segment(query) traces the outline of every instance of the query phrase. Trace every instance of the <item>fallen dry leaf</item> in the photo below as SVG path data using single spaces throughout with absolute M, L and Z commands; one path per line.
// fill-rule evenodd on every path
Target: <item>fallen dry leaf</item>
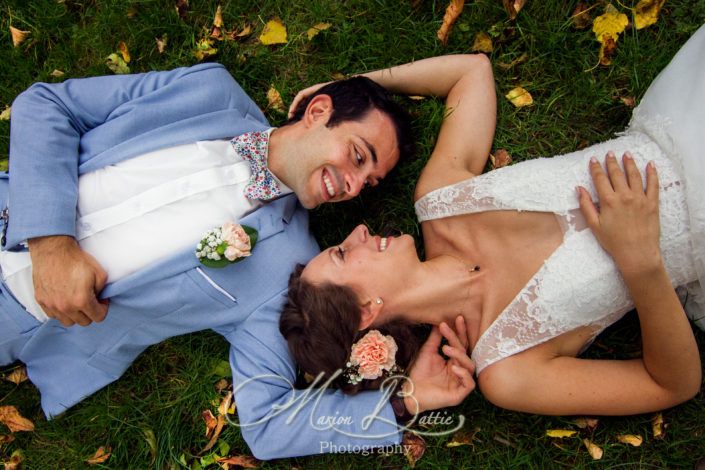
M 13 452 L 9 461 L 3 463 L 4 465 L 4 470 L 20 470 L 24 457 L 20 449 Z
M 505 96 L 514 106 L 518 108 L 533 105 L 533 99 L 531 95 L 527 90 L 522 87 L 516 87 L 508 92 Z
M 93 456 L 85 461 L 88 465 L 95 465 L 103 463 L 107 461 L 111 454 L 111 448 L 102 446 L 97 449 L 97 450 Z
M 10 120 L 11 114 L 11 106 L 7 105 L 4 110 L 0 113 L 0 121 L 5 121 Z
M 205 436 L 210 437 L 217 426 L 217 419 L 210 410 L 206 410 L 202 412 L 202 417 L 205 423 L 206 427 Z
M 637 30 L 642 29 L 656 23 L 658 19 L 659 12 L 665 1 L 666 0 L 641 0 L 634 9 L 634 25 Z
M 449 35 L 453 25 L 461 14 L 464 6 L 464 0 L 451 0 L 445 11 L 445 12 L 442 24 L 437 33 L 437 37 L 443 45 L 447 44 Z
M 252 25 L 247 24 L 243 27 L 244 28 L 235 34 L 232 34 L 232 39 L 241 39 L 248 36 L 252 33 L 253 29 Z M 235 31 L 232 32 L 235 33 Z
M 129 63 L 131 61 L 131 57 L 129 53 L 129 51 L 125 42 L 124 41 L 120 41 L 118 48 L 119 51 L 125 63 Z
M 153 430 L 148 428 L 142 429 L 143 435 L 149 447 L 150 451 L 151 459 L 152 464 L 156 459 L 158 449 L 157 442 L 155 434 Z
M 24 366 L 14 369 L 12 372 L 5 376 L 6 380 L 17 385 L 29 379 L 28 378 L 26 368 Z
M 504 149 L 497 149 L 494 154 L 490 154 L 490 161 L 493 169 L 496 169 L 504 167 L 512 163 L 512 158 L 508 151 Z
M 422 437 L 412 432 L 404 432 L 402 443 L 405 455 L 411 467 L 414 468 L 417 461 L 421 459 L 425 452 L 426 448 L 426 442 Z
M 573 430 L 561 429 L 552 429 L 546 431 L 546 436 L 553 438 L 564 438 L 571 437 L 577 434 L 577 432 Z
M 631 445 L 635 447 L 639 447 L 643 443 L 643 439 L 641 436 L 628 434 L 629 435 L 618 435 L 616 438 L 619 442 Z
M 600 54 L 600 65 L 610 65 L 612 62 L 612 57 L 616 48 L 616 44 L 620 33 L 624 31 L 629 22 L 626 15 L 618 11 L 610 4 L 608 4 L 603 15 L 598 16 L 594 21 L 592 30 L 595 34 L 597 40 L 601 43 Z
M 285 26 L 278 17 L 267 22 L 263 31 L 259 38 L 260 42 L 265 45 L 283 44 L 287 42 L 287 31 Z
M 596 428 L 599 423 L 599 419 L 582 417 L 581 418 L 577 418 L 573 421 L 580 429 L 584 429 L 587 428 L 592 429 Z
M 463 429 L 455 433 L 451 439 L 447 444 L 446 442 L 446 447 L 452 448 L 465 445 L 469 445 L 474 446 L 475 437 L 481 428 L 475 427 L 472 431 Z
M 0 435 L 0 445 L 10 443 L 14 441 L 15 437 L 12 435 Z
M 216 463 L 222 464 L 235 465 L 244 468 L 258 468 L 260 463 L 255 457 L 243 455 L 233 456 L 218 458 Z
M 592 18 L 589 13 L 590 9 L 584 2 L 580 1 L 574 10 L 571 15 L 571 21 L 574 28 L 579 29 L 584 29 L 588 27 L 592 22 Z
M 528 54 L 527 53 L 523 53 L 522 55 L 510 62 L 497 62 L 497 65 L 502 69 L 506 71 L 514 67 L 514 66 L 524 62 L 528 58 Z
M 183 20 L 185 19 L 188 13 L 188 11 L 189 5 L 188 0 L 176 0 L 175 7 L 177 13 L 179 17 Z
M 215 16 L 214 14 L 213 26 L 220 28 L 224 27 L 223 26 L 222 11 L 221 5 L 218 5 L 216 11 Z
M 218 380 L 214 386 L 214 387 L 217 392 L 221 392 L 229 387 L 230 385 L 227 379 L 223 378 L 219 380 Z
M 130 72 L 129 67 L 121 56 L 116 53 L 111 53 L 106 59 L 106 65 L 113 73 L 118 74 L 129 74 Z
M 168 41 L 168 36 L 169 35 L 165 34 L 160 38 L 155 38 L 156 43 L 159 54 L 163 54 L 167 45 Z
M 11 34 L 13 45 L 14 47 L 18 47 L 26 38 L 30 33 L 30 31 L 26 31 L 20 30 L 10 25 L 9 29 Z
M 632 96 L 628 96 L 626 97 L 621 97 L 620 100 L 627 106 L 631 108 L 635 107 L 636 103 L 635 98 Z
M 334 72 L 331 74 L 331 78 L 334 80 L 342 80 L 346 78 L 344 74 L 340 72 Z
M 133 5 L 128 8 L 126 12 L 126 16 L 130 19 L 131 19 L 135 18 L 138 13 L 138 11 L 137 7 Z
M 28 431 L 34 431 L 34 425 L 32 421 L 20 415 L 19 411 L 13 406 L 0 406 L 0 422 L 8 427 L 11 432 Z
M 56 78 L 61 77 L 66 74 L 62 71 L 57 69 L 54 69 L 50 74 L 51 76 Z
M 657 413 L 652 420 L 652 431 L 654 439 L 663 439 L 665 436 L 665 430 L 663 417 L 661 413 Z
M 193 54 L 199 62 L 209 57 L 214 56 L 217 52 L 217 48 L 214 48 L 212 41 L 208 38 L 202 38 L 196 45 L 193 51 Z
M 474 41 L 472 47 L 472 51 L 476 51 L 490 54 L 493 50 L 492 40 L 488 34 L 484 32 L 480 32 L 475 35 Z
M 209 441 L 205 447 L 201 450 L 200 455 L 202 455 L 206 452 L 210 450 L 216 443 L 219 437 L 226 422 L 226 418 L 222 415 L 218 415 L 216 419 L 217 423 L 212 435 Z
M 518 14 L 524 6 L 527 0 L 503 0 L 503 5 L 509 16 L 509 20 L 514 20 Z
M 278 90 L 272 85 L 268 91 L 267 90 L 268 107 L 281 114 L 286 114 L 286 109 L 283 102 L 282 98 Z
M 233 414 L 235 411 L 235 405 L 233 399 L 233 392 L 231 391 L 224 396 L 219 405 L 218 410 L 219 415 L 224 416 L 228 414 Z
M 318 23 L 313 26 L 307 30 L 307 37 L 310 42 L 320 31 L 321 31 L 329 29 L 332 25 L 329 23 Z
M 602 457 L 604 452 L 601 448 L 589 440 L 587 439 L 583 439 L 583 442 L 593 460 L 600 460 Z

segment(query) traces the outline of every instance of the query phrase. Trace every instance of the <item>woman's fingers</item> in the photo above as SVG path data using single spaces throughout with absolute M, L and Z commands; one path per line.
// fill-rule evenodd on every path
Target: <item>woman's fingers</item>
M 654 162 L 650 161 L 646 167 L 646 195 L 648 200 L 656 205 L 656 208 L 658 208 L 659 195 L 659 181 L 658 176 Z
M 614 153 L 610 150 L 605 157 L 605 164 L 611 185 L 615 192 L 619 192 L 629 190 L 629 186 L 626 179 L 625 174 L 619 164 Z
M 455 326 L 457 334 L 459 338 L 460 342 L 466 351 L 468 346 L 468 341 L 467 328 L 465 319 L 462 315 L 458 315 L 455 320 Z
M 623 154 L 622 160 L 629 187 L 631 190 L 636 191 L 643 192 L 644 190 L 641 174 L 638 169 L 631 153 L 627 151 Z
M 422 347 L 423 350 L 428 349 L 437 355 L 437 351 L 441 343 L 442 336 L 437 326 L 433 326 L 431 332 Z
M 475 367 L 474 363 L 471 359 L 465 352 L 457 348 L 448 345 L 444 345 L 443 350 L 444 354 L 456 362 L 454 363 L 474 373 Z
M 474 380 L 471 372 L 461 367 L 453 365 L 455 366 L 451 366 L 451 371 L 455 374 L 459 381 L 463 395 L 459 398 L 460 400 L 464 399 L 466 395 L 474 389 L 476 384 Z
M 590 195 L 586 189 L 580 186 L 575 188 L 578 195 L 581 212 L 585 218 L 587 224 L 594 232 L 599 225 L 599 212 L 592 200 Z
M 449 327 L 447 323 L 441 322 L 438 327 L 440 332 L 447 340 L 449 345 L 461 349 L 466 349 L 466 347 L 453 329 Z

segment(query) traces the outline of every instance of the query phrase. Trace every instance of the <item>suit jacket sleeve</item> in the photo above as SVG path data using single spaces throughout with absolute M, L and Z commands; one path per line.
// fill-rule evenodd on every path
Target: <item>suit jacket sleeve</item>
M 167 128 L 173 117 L 165 110 L 162 123 L 152 118 L 140 122 L 139 116 L 145 108 L 163 107 L 164 99 L 176 99 L 182 110 L 201 110 L 208 99 L 221 102 L 220 107 L 226 106 L 228 100 L 222 97 L 237 83 L 220 64 L 205 64 L 164 72 L 72 79 L 56 84 L 36 83 L 17 97 L 12 105 L 10 160 L 10 221 L 7 246 L 11 247 L 28 238 L 51 235 L 75 235 L 76 208 L 78 197 L 78 179 L 80 160 L 135 138 L 158 127 Z M 125 125 L 126 121 L 133 123 L 130 129 Z
M 396 424 L 395 416 L 387 398 L 380 391 L 367 391 L 351 396 L 338 391 L 316 388 L 310 390 L 294 389 L 296 370 L 287 345 L 278 328 L 279 318 L 284 299 L 281 294 L 251 315 L 237 330 L 225 335 L 231 344 L 230 361 L 233 372 L 233 383 L 241 431 L 253 454 L 260 459 L 271 459 L 334 452 L 359 450 L 397 444 L 401 441 L 401 433 Z

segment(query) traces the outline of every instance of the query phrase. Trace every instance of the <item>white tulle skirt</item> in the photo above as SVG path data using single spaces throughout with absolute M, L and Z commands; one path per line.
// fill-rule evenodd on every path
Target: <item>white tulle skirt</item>
M 654 81 L 635 110 L 627 132 L 641 132 L 648 135 L 659 144 L 681 172 L 686 185 L 685 191 L 689 214 L 693 245 L 692 249 L 698 280 L 688 285 L 687 314 L 701 329 L 705 330 L 705 26 L 701 26 Z

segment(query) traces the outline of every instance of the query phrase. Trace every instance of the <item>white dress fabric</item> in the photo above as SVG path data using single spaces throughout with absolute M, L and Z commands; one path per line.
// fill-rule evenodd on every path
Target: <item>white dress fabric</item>
M 588 170 L 589 157 L 603 158 L 609 149 L 619 155 L 628 150 L 633 154 L 638 166 L 643 169 L 649 160 L 653 160 L 658 171 L 660 186 L 661 249 L 668 274 L 674 286 L 686 286 L 688 293 L 686 309 L 690 318 L 705 329 L 705 161 L 700 131 L 705 129 L 705 27 L 701 27 L 654 82 L 635 111 L 629 128 L 617 138 L 579 151 L 549 159 L 537 159 L 500 169 L 430 192 L 416 202 L 416 211 L 420 222 L 464 214 L 495 210 L 551 212 L 555 214 L 564 232 L 563 242 L 481 336 L 472 353 L 478 375 L 487 366 L 577 328 L 587 326 L 596 335 L 633 308 L 633 302 L 616 266 L 585 225 L 575 191 L 577 184 L 588 188 L 595 202 L 597 198 Z

